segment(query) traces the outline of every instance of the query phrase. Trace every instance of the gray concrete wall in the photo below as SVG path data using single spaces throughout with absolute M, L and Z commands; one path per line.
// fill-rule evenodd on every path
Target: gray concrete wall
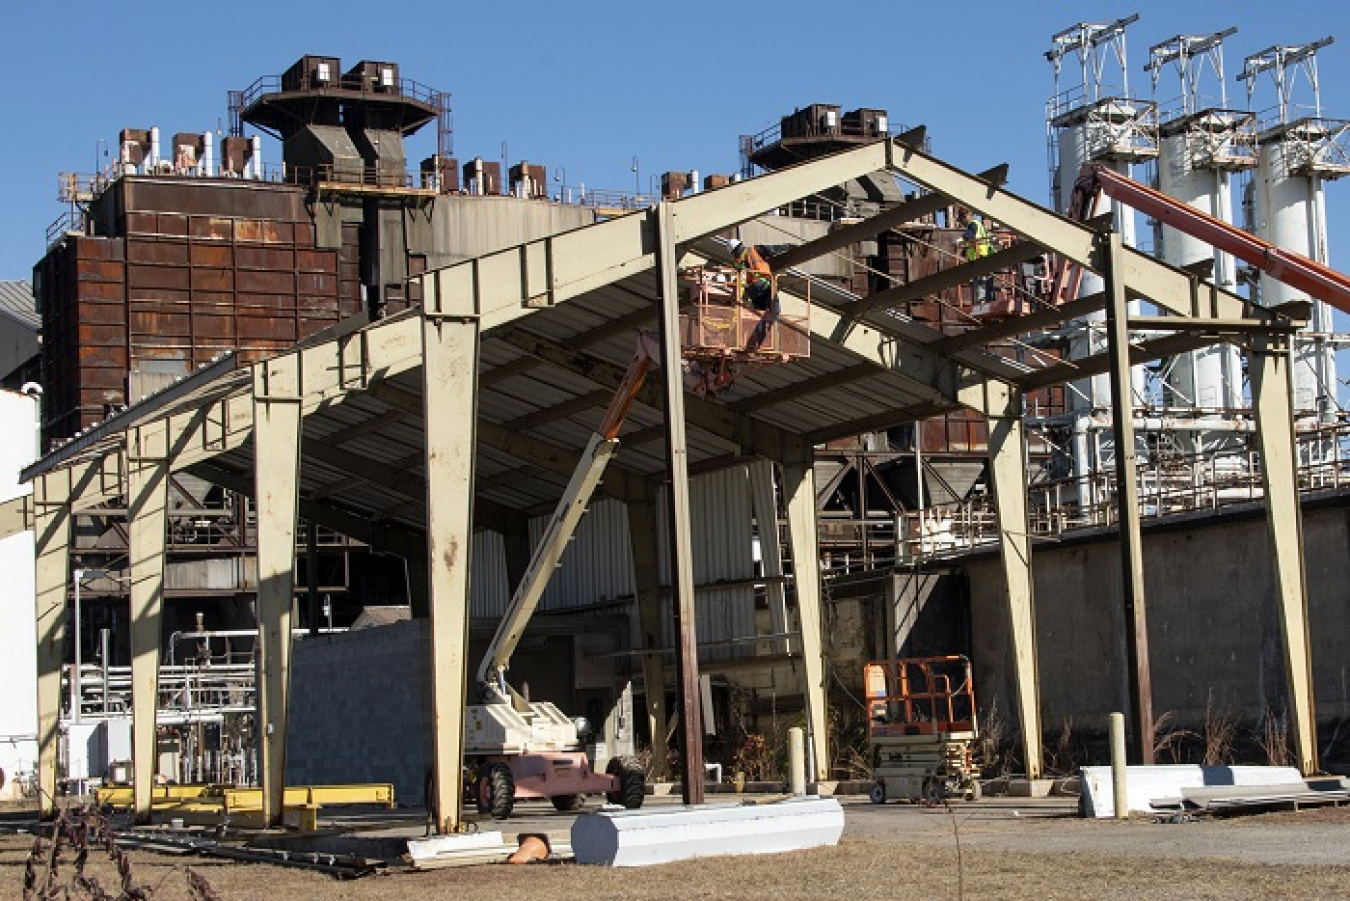
M 399 803 L 422 804 L 433 752 L 430 705 L 428 620 L 413 620 L 297 641 L 294 645 L 291 680 L 291 704 L 287 738 L 287 783 L 295 785 L 392 782 Z M 554 701 L 567 715 L 588 714 L 599 728 L 625 679 L 616 673 L 621 627 L 608 617 L 547 617 L 527 632 L 513 659 L 509 677 L 512 685 L 535 700 Z M 474 622 L 470 639 L 468 679 L 472 680 L 493 633 L 496 623 Z
M 1208 699 L 1250 721 L 1262 717 L 1267 709 L 1283 711 L 1284 667 L 1265 520 L 1259 517 L 1144 532 L 1145 583 L 1155 718 L 1171 711 L 1178 726 L 1202 723 Z M 1046 730 L 1057 729 L 1067 716 L 1083 726 L 1104 728 L 1109 711 L 1128 710 L 1123 634 L 1119 544 L 1112 536 L 1068 546 L 1038 546 L 1033 557 L 1042 720 Z M 1350 714 L 1350 664 L 1345 648 L 1350 632 L 1350 510 L 1343 506 L 1304 510 L 1304 531 L 1315 692 L 1319 720 L 1341 719 Z M 1004 713 L 1013 710 L 1011 649 L 1002 570 L 995 555 L 986 555 L 966 563 L 971 601 L 976 681 L 983 709 L 995 701 Z
M 424 799 L 424 784 L 432 756 L 432 731 L 430 722 L 429 639 L 428 620 L 413 620 L 380 627 L 295 642 L 292 665 L 290 718 L 288 727 L 286 781 L 290 784 L 304 785 L 355 782 L 392 782 L 399 803 L 420 804 Z

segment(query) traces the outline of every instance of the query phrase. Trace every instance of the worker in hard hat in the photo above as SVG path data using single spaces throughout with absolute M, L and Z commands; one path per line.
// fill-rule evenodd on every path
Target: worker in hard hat
M 744 286 L 744 295 L 754 309 L 762 312 L 768 310 L 773 304 L 773 272 L 766 259 L 768 249 L 747 245 L 734 238 L 729 245 L 735 269 L 742 274 Z
M 989 230 L 979 213 L 970 211 L 963 207 L 959 209 L 957 214 L 958 224 L 964 228 L 959 246 L 963 257 L 969 263 L 990 255 L 993 251 L 993 239 Z M 983 276 L 972 281 L 972 288 L 975 302 L 986 302 L 992 299 L 992 276 Z
M 749 246 L 734 238 L 729 245 L 734 267 L 743 281 L 745 298 L 755 310 L 761 313 L 761 319 L 751 334 L 745 349 L 752 352 L 762 345 L 778 312 L 778 305 L 774 285 L 773 272 L 766 258 L 780 249 L 763 246 Z

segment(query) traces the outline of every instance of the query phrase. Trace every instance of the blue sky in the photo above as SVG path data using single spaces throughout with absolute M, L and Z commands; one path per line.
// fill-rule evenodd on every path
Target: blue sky
M 655 5 L 588 0 L 504 4 L 292 3 L 180 6 L 77 3 L 16 3 L 5 16 L 11 85 L 2 104 L 9 139 L 0 143 L 0 176 L 5 200 L 0 217 L 0 278 L 26 278 L 43 251 L 45 227 L 63 212 L 56 200 L 57 172 L 93 170 L 103 142 L 114 143 L 119 128 L 159 126 L 164 134 L 212 129 L 226 122 L 226 91 L 281 72 L 304 53 L 341 56 L 344 68 L 362 59 L 396 60 L 405 76 L 452 94 L 456 156 L 498 159 L 504 142 L 512 162 L 528 159 L 589 187 L 648 191 L 653 176 L 667 169 L 730 172 L 737 166 L 737 135 L 759 131 L 796 107 L 816 102 L 887 108 L 892 124 L 927 124 L 937 154 L 972 171 L 1010 162 L 1012 189 L 1036 201 L 1048 198 L 1043 106 L 1054 85 L 1045 53 L 1053 33 L 1080 21 L 1109 21 L 1138 12 L 1142 18 L 1127 30 L 1132 93 L 1148 97 L 1150 83 L 1142 68 L 1150 45 L 1179 33 L 1207 34 L 1236 24 L 1240 31 L 1225 43 L 1231 104 L 1246 100 L 1235 76 L 1244 56 L 1276 43 L 1303 43 L 1336 33 L 1341 41 L 1320 52 L 1324 116 L 1350 118 L 1350 13 L 1343 4 L 1320 2 L 1088 2 L 899 4 L 854 2 L 753 4 L 692 2 Z M 1329 187 L 1331 263 L 1350 269 L 1350 182 Z M 432 151 L 430 131 L 415 138 L 408 157 L 416 161 Z M 1264 82 L 1255 106 L 1270 106 L 1275 95 Z M 276 163 L 280 152 L 269 142 L 263 154 Z

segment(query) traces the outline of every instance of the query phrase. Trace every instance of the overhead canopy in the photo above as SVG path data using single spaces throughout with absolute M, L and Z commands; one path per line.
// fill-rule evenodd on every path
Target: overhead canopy
M 425 520 L 421 323 L 423 316 L 477 316 L 482 341 L 478 385 L 475 517 L 478 527 L 505 529 L 513 518 L 550 510 L 632 356 L 638 330 L 654 328 L 659 297 L 653 273 L 657 243 L 654 211 L 642 211 L 463 262 L 419 277 L 426 307 L 346 333 L 318 337 L 274 360 L 298 368 L 304 417 L 300 515 L 383 549 L 420 554 Z M 963 407 L 988 410 L 989 398 L 1104 371 L 1105 357 L 1068 363 L 1034 358 L 1013 363 L 983 345 L 1099 308 L 1103 301 L 1092 298 L 953 337 L 898 314 L 890 306 L 970 277 L 964 266 L 863 301 L 837 288 L 788 273 L 781 279 L 783 316 L 803 315 L 810 300 L 810 358 L 748 371 L 717 399 L 686 398 L 690 472 L 708 471 L 750 455 L 782 459 L 816 443 L 913 421 Z M 886 169 L 943 199 L 981 211 L 1025 238 L 1026 248 L 1055 251 L 1093 270 L 1100 269 L 1096 232 L 1003 191 L 990 178 L 966 174 L 901 142 L 884 140 L 670 204 L 684 266 L 725 257 L 717 233 L 865 173 Z M 40 482 L 40 496 L 84 510 L 112 501 L 125 492 L 125 430 L 167 419 L 174 470 L 189 469 L 230 489 L 252 490 L 252 380 L 238 371 L 199 374 L 45 458 L 23 474 Z M 1127 290 L 1174 315 L 1271 322 L 1276 315 L 1137 252 L 1130 252 L 1124 274 Z M 640 496 L 665 474 L 661 391 L 651 384 L 642 391 L 620 437 L 622 450 L 601 491 L 621 500 Z M 798 260 L 829 251 L 845 238 L 875 233 L 935 209 L 932 197 L 925 196 L 792 252 Z M 1215 341 L 1212 329 L 1135 346 L 1137 361 Z M 28 516 L 15 507 L 8 520 L 19 528 Z

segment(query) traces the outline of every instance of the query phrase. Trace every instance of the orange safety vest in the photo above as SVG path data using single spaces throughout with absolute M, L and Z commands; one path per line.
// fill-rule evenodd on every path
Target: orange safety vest
M 747 246 L 744 258 L 736 263 L 736 268 L 745 270 L 747 283 L 755 283 L 769 280 L 772 276 L 772 270 L 769 265 L 753 246 Z

